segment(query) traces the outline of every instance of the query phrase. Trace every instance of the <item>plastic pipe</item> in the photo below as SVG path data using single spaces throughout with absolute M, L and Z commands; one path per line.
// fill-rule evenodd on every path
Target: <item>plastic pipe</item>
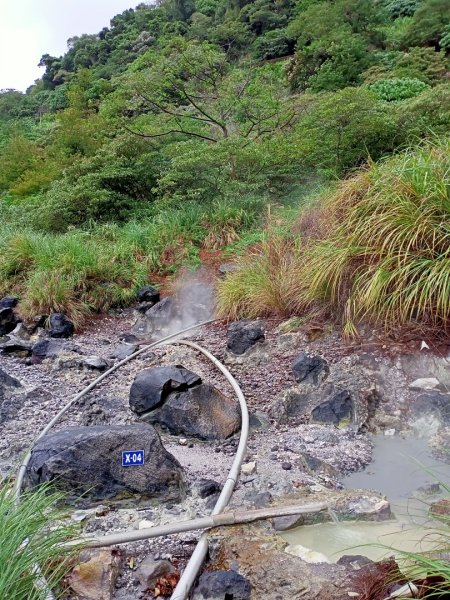
M 232 511 L 184 521 L 180 521 L 154 527 L 109 534 L 97 537 L 83 537 L 63 545 L 67 547 L 81 544 L 85 547 L 95 548 L 121 544 L 196 530 L 254 522 L 258 520 L 294 515 L 317 513 L 328 509 L 326 502 L 301 505 L 294 505 L 282 507 L 274 507 L 256 510 L 242 511 Z
M 188 346 L 202 353 L 217 366 L 217 367 L 225 376 L 235 391 L 238 398 L 241 410 L 241 433 L 237 451 L 226 481 L 219 497 L 212 512 L 212 516 L 223 512 L 229 501 L 234 489 L 246 451 L 249 429 L 249 416 L 245 398 L 237 382 L 225 366 L 213 355 L 195 343 L 187 341 L 180 341 L 176 343 Z M 186 600 L 187 597 L 207 555 L 208 549 L 208 541 L 207 534 L 203 533 L 171 597 L 171 600 Z

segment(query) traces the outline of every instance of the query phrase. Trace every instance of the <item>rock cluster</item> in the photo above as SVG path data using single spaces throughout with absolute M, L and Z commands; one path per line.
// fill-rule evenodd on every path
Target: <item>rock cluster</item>
M 226 439 L 238 430 L 240 426 L 240 416 L 238 404 L 235 400 L 231 400 L 213 386 L 207 383 L 203 383 L 201 377 L 179 365 L 169 367 L 154 367 L 140 372 L 135 378 L 130 390 L 130 408 L 135 412 L 140 415 L 148 422 L 161 425 L 171 433 L 191 436 L 207 440 L 215 440 Z

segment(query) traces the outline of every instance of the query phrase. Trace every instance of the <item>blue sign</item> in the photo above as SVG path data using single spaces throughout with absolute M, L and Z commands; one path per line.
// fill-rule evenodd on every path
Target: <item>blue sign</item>
M 144 454 L 144 450 L 133 450 L 129 451 L 122 451 L 122 467 L 135 466 L 140 466 L 144 465 L 145 461 Z

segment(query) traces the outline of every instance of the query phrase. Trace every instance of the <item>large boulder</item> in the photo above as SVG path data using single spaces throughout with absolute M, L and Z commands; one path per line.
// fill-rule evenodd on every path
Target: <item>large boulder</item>
M 164 496 L 179 497 L 182 485 L 182 469 L 179 463 L 163 446 L 156 430 L 149 424 L 134 425 L 95 426 L 87 427 L 71 427 L 46 436 L 35 445 L 27 471 L 28 484 L 35 486 L 47 481 L 52 481 L 76 497 L 83 495 L 94 500 L 122 498 L 137 494 L 145 497 Z M 144 465 L 122 467 L 122 451 L 138 451 L 144 451 Z
M 297 355 L 292 364 L 292 368 L 295 380 L 299 382 L 311 383 L 318 386 L 329 374 L 329 368 L 327 362 L 322 358 L 318 356 L 308 356 L 306 353 L 302 352 Z
M 263 323 L 259 321 L 242 320 L 230 324 L 227 331 L 227 349 L 235 354 L 240 355 L 245 353 L 250 348 L 256 344 L 265 341 L 264 327 Z
M 181 366 L 174 366 L 170 367 L 157 367 L 146 369 L 138 373 L 134 380 L 130 390 L 130 394 L 129 401 L 131 410 L 139 414 L 155 408 L 165 400 L 171 391 L 176 391 L 185 390 L 189 387 L 201 383 L 201 378 L 191 371 Z
M 210 384 L 204 383 L 184 390 L 171 393 L 160 409 L 151 412 L 146 415 L 146 419 L 153 423 L 157 423 L 165 427 L 173 434 L 182 434 L 208 440 L 226 439 L 239 429 L 241 420 L 237 402 L 228 398 Z
M 50 316 L 49 321 L 49 336 L 53 338 L 67 338 L 72 336 L 74 332 L 74 323 L 70 320 L 62 313 L 55 313 Z
M 0 337 L 8 334 L 14 330 L 19 321 L 19 320 L 11 307 L 0 307 Z

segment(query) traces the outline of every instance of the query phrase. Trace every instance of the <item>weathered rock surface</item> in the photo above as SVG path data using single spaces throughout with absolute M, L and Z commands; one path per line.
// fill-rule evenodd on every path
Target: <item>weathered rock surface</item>
M 314 375 L 314 368 L 309 372 L 309 360 L 300 361 L 302 366 L 300 375 L 305 377 L 300 383 L 285 390 L 273 402 L 269 412 L 271 417 L 282 423 L 307 420 L 338 425 L 348 424 L 350 420 L 356 417 L 354 424 L 356 428 L 367 428 L 374 417 L 376 409 L 381 401 L 383 392 L 376 379 L 366 365 L 359 364 L 356 359 L 351 357 L 331 366 L 325 380 L 324 378 L 328 368 L 323 364 L 316 379 Z
M 312 420 L 316 422 L 329 423 L 339 425 L 343 422 L 349 422 L 352 418 L 354 407 L 350 392 L 347 390 L 342 390 L 333 395 L 330 399 L 320 404 L 311 411 Z
M 155 367 L 141 371 L 135 378 L 131 387 L 129 400 L 131 410 L 139 414 L 143 413 L 156 407 L 167 398 L 171 391 L 176 391 L 187 390 L 188 388 L 201 383 L 201 377 L 179 365 L 171 367 Z
M 325 380 L 329 373 L 329 368 L 327 362 L 322 358 L 318 356 L 308 356 L 305 352 L 300 352 L 293 361 L 292 368 L 295 380 L 299 382 L 311 383 L 317 385 Z
M 68 582 L 72 590 L 76 593 L 79 600 L 111 600 L 115 589 L 115 585 L 123 562 L 121 553 L 119 551 L 106 548 L 104 549 L 90 549 L 84 550 L 80 553 L 79 564 L 75 566 L 68 578 Z
M 279 535 L 274 535 L 269 526 L 262 525 L 258 527 L 239 526 L 217 529 L 209 535 L 210 543 L 211 566 L 220 569 L 230 569 L 237 563 L 242 570 L 251 586 L 251 598 L 269 600 L 291 600 L 295 599 L 314 600 L 321 598 L 331 598 L 339 600 L 347 596 L 345 592 L 341 596 L 336 587 L 336 581 L 343 578 L 345 572 L 343 568 L 335 565 L 326 565 L 326 570 L 321 566 L 308 564 L 296 557 L 286 554 L 283 550 L 286 545 Z M 195 600 L 203 600 L 202 596 L 194 596 Z M 217 597 L 224 600 L 226 595 Z
M 204 383 L 184 390 L 170 393 L 162 407 L 149 413 L 144 418 L 150 422 L 160 424 L 174 434 L 182 434 L 208 440 L 225 439 L 237 431 L 240 426 L 240 414 L 237 402 L 228 398 L 210 384 Z
M 49 321 L 49 329 L 48 333 L 50 337 L 55 338 L 68 338 L 72 336 L 74 332 L 74 323 L 69 319 L 62 313 L 55 313 L 50 316 Z
M 59 486 L 77 495 L 83 494 L 95 500 L 107 498 L 124 497 L 137 494 L 147 497 L 172 495 L 178 498 L 182 481 L 182 469 L 178 462 L 163 446 L 155 429 L 147 424 L 124 426 L 119 425 L 111 426 L 73 427 L 45 436 L 34 446 L 27 473 L 28 481 L 33 487 L 45 481 L 55 480 Z M 145 465 L 122 467 L 122 451 L 143 450 L 145 455 Z
M 260 321 L 241 320 L 230 324 L 227 331 L 227 349 L 235 354 L 240 355 L 245 353 L 248 349 L 256 344 L 265 340 L 264 328 L 264 324 Z
M 250 600 L 252 587 L 249 581 L 244 577 L 235 571 L 230 570 L 224 571 L 209 571 L 202 573 L 196 586 L 193 592 L 193 600 Z
M 152 557 L 148 557 L 143 560 L 136 571 L 136 575 L 139 580 L 142 590 L 154 590 L 159 578 L 169 576 L 176 573 L 175 567 L 167 560 L 156 560 Z

